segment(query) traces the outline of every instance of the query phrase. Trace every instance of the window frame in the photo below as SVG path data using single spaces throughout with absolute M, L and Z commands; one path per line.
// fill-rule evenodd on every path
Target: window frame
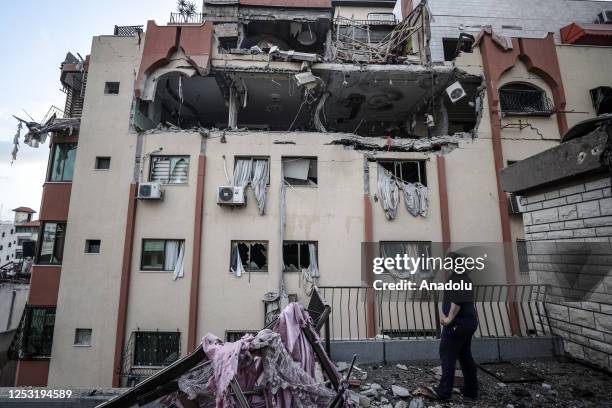
M 44 221 L 41 226 L 37 242 L 36 257 L 36 264 L 40 265 L 61 266 L 63 261 L 63 254 L 65 247 L 65 243 L 67 228 L 67 223 L 64 221 Z M 45 262 L 41 261 L 41 255 L 42 247 L 44 242 L 44 238 L 45 228 L 47 224 L 56 224 L 56 230 L 54 239 L 52 252 L 51 255 L 52 259 L 56 251 L 57 239 L 57 225 L 63 225 L 63 239 L 61 253 L 61 259 L 59 259 L 59 262 L 51 262 L 53 261 Z
M 94 166 L 94 170 L 99 171 L 108 171 L 110 170 L 111 162 L 111 156 L 96 156 L 95 159 Z M 107 159 L 108 161 L 108 166 L 109 167 L 103 168 L 99 166 L 100 162 L 100 160 L 105 160 Z
M 234 162 L 233 169 L 234 173 L 236 168 L 237 162 L 239 160 L 251 159 L 254 160 L 267 160 L 268 162 L 267 182 L 266 183 L 267 186 L 270 186 L 271 166 L 271 157 L 269 156 L 261 156 L 253 155 L 255 156 L 241 155 L 235 155 L 234 158 Z M 254 169 L 252 169 L 251 172 L 251 179 L 253 174 Z
M 85 254 L 100 254 L 101 252 L 101 240 L 99 239 L 86 239 L 85 242 L 85 251 L 84 249 Z M 97 252 L 91 251 L 91 244 L 95 242 L 97 241 Z
M 384 169 L 383 163 L 392 163 L 394 169 L 392 173 L 396 179 L 405 183 L 416 183 L 412 181 L 407 181 L 403 179 L 403 173 L 401 173 L 401 177 L 396 174 L 398 168 L 402 172 L 401 164 L 406 163 L 416 163 L 417 167 L 418 181 L 416 181 L 426 187 L 427 187 L 427 171 L 426 160 L 414 159 L 391 159 L 381 158 L 376 160 L 376 163 L 381 165 Z M 411 241 L 404 241 L 407 242 L 413 242 Z M 389 170 L 385 168 L 385 170 L 391 171 Z
M 166 158 L 170 160 L 174 158 L 187 158 L 187 170 L 185 179 L 185 183 L 174 182 L 170 182 L 170 166 L 168 176 L 165 182 L 161 181 L 160 183 L 165 186 L 184 186 L 189 185 L 189 181 L 191 162 L 191 155 L 149 155 L 149 169 L 148 182 L 156 182 L 152 179 L 154 167 L 154 160 L 157 158 Z
M 244 267 L 244 260 L 241 259 L 243 262 L 244 273 L 269 273 L 269 240 L 230 240 L 230 260 L 228 269 L 231 274 L 232 259 L 232 255 L 235 242 L 237 246 L 238 243 L 249 244 L 249 250 L 247 264 L 248 265 L 250 264 L 251 252 L 251 246 L 254 244 L 264 244 L 266 252 L 266 260 L 265 269 L 252 270 L 250 267 Z
M 383 252 L 382 248 L 384 244 L 424 244 L 429 246 L 429 256 L 432 257 L 432 247 L 433 243 L 432 241 L 418 240 L 382 240 L 378 242 L 378 250 L 379 256 L 383 257 Z M 425 276 L 432 276 L 435 271 L 427 270 L 423 271 L 419 271 L 418 275 Z M 383 276 L 389 276 L 390 274 L 389 269 L 388 271 L 385 267 L 384 270 L 381 274 Z
M 76 160 L 76 156 L 78 148 L 78 143 L 69 142 L 67 143 L 54 143 L 51 149 L 51 155 L 50 159 L 47 173 L 46 178 L 46 183 L 72 183 L 74 177 L 74 173 Z M 62 169 L 61 180 L 52 180 L 55 167 L 56 159 L 56 153 L 58 148 L 61 148 L 65 146 L 74 146 L 74 148 L 69 150 L 75 150 L 74 164 L 73 162 L 72 167 L 72 173 L 69 179 L 66 179 L 65 174 L 65 162 Z
M 133 331 L 134 336 L 133 355 L 131 363 L 132 363 L 132 368 L 138 369 L 151 368 L 159 368 L 166 367 L 172 364 L 181 358 L 181 333 L 177 331 L 163 331 L 155 330 L 157 331 L 147 330 L 139 330 L 134 332 Z M 166 365 L 160 364 L 159 365 L 153 364 L 148 365 L 144 364 L 137 364 L 136 359 L 138 354 L 138 350 L 139 342 L 138 337 L 141 335 L 176 335 L 177 338 L 175 339 L 177 347 L 176 354 L 176 359 L 170 362 Z M 157 342 L 156 346 L 159 347 L 159 338 L 157 338 Z M 143 363 L 140 360 L 139 363 Z M 156 360 L 155 363 L 159 363 Z
M 119 95 L 120 91 L 120 81 L 105 81 L 104 88 L 104 94 L 107 95 Z M 115 83 L 116 85 L 116 91 L 115 88 Z
M 76 347 L 92 347 L 93 340 L 93 329 L 91 328 L 75 328 L 75 333 L 73 345 Z M 79 331 L 88 331 L 89 333 L 89 343 L 77 343 L 78 335 Z
M 320 179 L 319 174 L 318 156 L 281 156 L 281 171 L 284 167 L 285 160 L 297 159 L 301 159 L 310 160 L 311 162 L 309 166 L 312 166 L 312 162 L 314 159 L 314 164 L 316 176 L 316 182 L 311 180 L 310 178 L 307 178 L 307 182 L 295 184 L 288 182 L 283 170 L 282 182 L 286 182 L 288 186 L 295 187 L 303 187 L 318 188 Z
M 300 268 L 301 260 L 301 254 L 300 245 L 314 244 L 316 249 L 316 256 L 317 266 L 319 266 L 319 254 L 318 241 L 306 240 L 283 240 L 283 254 L 282 252 L 283 259 L 283 273 L 292 273 L 301 272 L 301 269 L 295 270 L 297 271 L 287 269 L 284 256 L 284 249 L 286 244 L 298 244 L 298 268 Z
M 180 243 L 186 244 L 184 239 L 179 239 L 167 238 L 169 239 L 161 238 L 143 238 L 141 241 L 141 246 L 140 267 L 140 271 L 149 272 L 160 272 L 165 273 L 174 271 L 174 269 L 169 270 L 163 269 L 165 266 L 165 260 L 167 241 L 175 241 L 179 242 L 179 252 L 180 250 Z M 144 266 L 144 256 L 145 242 L 148 241 L 163 241 L 164 245 L 162 259 L 162 269 L 152 268 Z
M 550 100 L 546 91 L 540 87 L 532 83 L 519 81 L 513 81 L 502 84 L 497 90 L 499 103 L 499 109 L 502 116 L 525 116 L 548 117 L 553 115 L 555 106 Z M 527 110 L 523 108 L 523 110 L 510 110 L 503 107 L 504 99 L 502 95 L 504 91 L 525 92 L 537 92 L 540 98 L 539 102 L 542 106 L 543 110 Z M 548 111 L 547 109 L 547 104 L 553 104 Z M 525 89 L 518 89 L 522 87 Z
M 23 327 L 23 336 L 21 340 L 21 348 L 20 352 L 22 352 L 23 348 L 31 350 L 35 347 L 38 349 L 35 352 L 29 353 L 25 356 L 18 358 L 21 360 L 47 360 L 51 358 L 55 324 L 56 310 L 56 306 L 34 306 L 26 305 L 24 320 L 28 327 Z M 43 316 L 39 318 L 42 323 L 41 333 L 38 335 L 41 344 L 34 346 L 31 345 L 33 335 L 32 331 L 33 313 L 38 310 L 42 311 Z M 47 332 L 45 335 L 45 329 Z M 44 340 L 49 340 L 48 342 Z

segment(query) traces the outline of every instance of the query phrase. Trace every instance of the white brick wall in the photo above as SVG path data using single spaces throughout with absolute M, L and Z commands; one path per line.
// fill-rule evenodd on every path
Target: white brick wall
M 592 23 L 600 11 L 606 9 L 612 9 L 612 3 L 597 1 L 571 0 L 540 0 L 536 1 L 528 0 L 467 0 L 463 1 L 451 0 L 429 0 L 429 6 L 433 15 L 431 26 L 432 39 L 431 44 L 432 57 L 434 61 L 444 61 L 442 42 L 443 37 L 457 38 L 461 31 L 458 26 L 464 25 L 464 32 L 475 34 L 479 32 L 482 26 L 490 25 L 497 31 L 505 35 L 542 37 L 548 32 L 553 32 L 558 42 L 560 28 L 573 22 Z M 522 27 L 522 31 L 502 29 L 502 26 L 517 26 Z

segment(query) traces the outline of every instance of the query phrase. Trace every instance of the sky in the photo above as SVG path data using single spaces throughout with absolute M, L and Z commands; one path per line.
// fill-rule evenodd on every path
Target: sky
M 12 142 L 17 128 L 17 121 L 13 118 L 13 114 L 24 119 L 29 119 L 24 110 L 36 120 L 40 121 L 53 104 L 63 110 L 65 96 L 60 90 L 59 67 L 67 52 L 79 53 L 84 57 L 90 52 L 92 37 L 96 35 L 113 35 L 114 25 L 146 25 L 146 20 L 153 19 L 159 24 L 166 24 L 170 13 L 176 8 L 175 0 L 115 0 L 93 1 L 62 0 L 46 1 L 23 0 L 5 4 L 0 15 L 0 35 L 4 40 L 0 50 L 5 59 L 0 68 L 0 88 L 5 96 L 0 99 L 0 220 L 13 220 L 13 208 L 24 206 L 39 210 L 49 151 L 48 143 L 35 149 L 21 143 L 16 162 L 11 165 Z M 24 127 L 21 140 L 26 132 Z

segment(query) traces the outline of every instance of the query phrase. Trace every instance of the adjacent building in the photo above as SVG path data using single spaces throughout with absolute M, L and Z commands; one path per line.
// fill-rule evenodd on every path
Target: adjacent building
M 114 35 L 94 36 L 90 55 L 84 61 L 69 55 L 61 68 L 61 81 L 67 96 L 65 111 L 40 126 L 27 123 L 29 141 L 51 136 L 49 165 L 40 211 L 41 228 L 28 303 L 20 329 L 17 385 L 121 386 L 136 381 L 192 350 L 207 331 L 229 338 L 260 328 L 284 301 L 305 299 L 313 285 L 339 288 L 372 286 L 373 274 L 362 271 L 362 242 L 373 243 L 381 253 L 436 251 L 436 244 L 493 243 L 503 247 L 501 262 L 487 277 L 488 283 L 529 282 L 519 201 L 503 192 L 499 172 L 509 164 L 557 145 L 570 124 L 598 115 L 590 90 L 610 85 L 611 75 L 603 68 L 612 64 L 612 47 L 558 44 L 559 25 L 539 39 L 484 31 L 446 63 L 441 59 L 441 35 L 434 29 L 436 1 L 411 5 L 402 1 L 403 17 L 397 18 L 389 1 L 321 1 L 245 0 L 222 2 L 205 0 L 200 16 L 171 15 L 169 25 L 115 27 Z M 375 304 L 366 305 L 359 334 L 364 338 L 384 334 L 377 325 Z M 501 317 L 517 332 L 528 332 L 510 313 Z M 336 313 L 335 326 L 346 316 Z M 414 330 L 406 318 L 405 333 Z M 600 30 L 610 40 L 612 31 Z

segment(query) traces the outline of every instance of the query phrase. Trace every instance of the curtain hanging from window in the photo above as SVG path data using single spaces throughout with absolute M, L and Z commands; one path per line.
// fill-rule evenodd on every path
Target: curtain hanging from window
M 426 216 L 428 207 L 428 188 L 420 183 L 403 183 L 403 187 L 404 203 L 407 210 L 412 216 Z
M 241 187 L 246 188 L 251 180 L 252 170 L 252 166 L 253 162 L 252 159 L 237 159 L 234 171 L 233 185 Z
M 179 253 L 179 248 L 180 244 L 179 241 L 173 240 L 168 240 L 165 245 L 164 262 L 164 271 L 174 271 L 177 264 L 178 257 Z
M 184 258 L 185 246 L 183 241 L 180 241 L 178 255 L 174 269 L 173 278 L 173 280 L 177 280 L 179 278 L 183 278 L 184 276 Z
M 244 272 L 245 272 L 239 250 L 238 244 L 233 246 L 231 251 L 231 262 L 230 269 L 231 273 L 237 277 L 241 277 Z
M 253 176 L 252 177 L 251 184 L 255 198 L 257 202 L 260 214 L 263 215 L 265 211 L 267 188 L 268 164 L 268 160 L 254 160 Z
M 379 198 L 387 219 L 391 220 L 395 218 L 398 204 L 399 202 L 399 188 L 395 180 L 390 172 L 386 170 L 379 164 L 377 169 L 378 175 L 378 188 Z

